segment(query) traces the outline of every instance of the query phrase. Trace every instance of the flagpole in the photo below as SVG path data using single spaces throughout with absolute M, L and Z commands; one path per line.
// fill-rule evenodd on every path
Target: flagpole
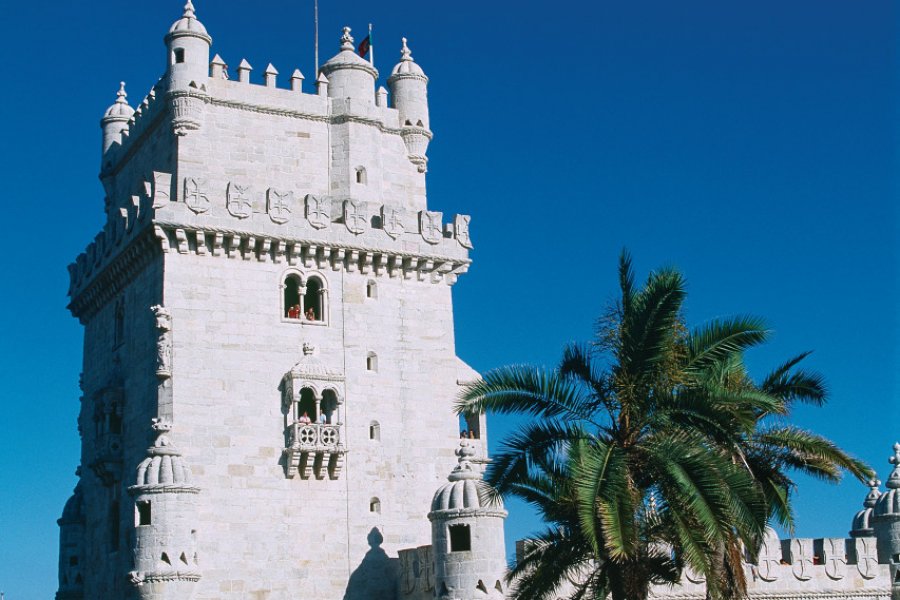
M 314 0 L 314 25 L 315 29 L 314 34 L 315 56 L 315 78 L 318 79 L 319 61 L 319 33 L 318 10 L 318 0 Z
M 374 47 L 372 33 L 372 24 L 370 23 L 368 24 L 369 40 L 369 55 L 370 63 L 374 68 Z

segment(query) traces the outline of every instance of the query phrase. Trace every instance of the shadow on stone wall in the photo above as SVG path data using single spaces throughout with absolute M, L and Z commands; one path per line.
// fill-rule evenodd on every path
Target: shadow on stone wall
M 390 558 L 381 546 L 384 540 L 383 536 L 377 527 L 373 527 L 366 538 L 370 548 L 358 566 L 351 574 L 343 600 L 385 600 L 397 597 L 397 572 L 399 564 L 399 559 Z

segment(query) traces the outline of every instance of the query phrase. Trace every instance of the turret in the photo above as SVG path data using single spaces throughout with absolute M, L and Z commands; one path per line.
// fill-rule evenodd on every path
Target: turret
M 881 564 L 890 564 L 893 584 L 892 593 L 892 600 L 900 600 L 900 584 L 897 580 L 899 564 L 895 559 L 900 553 L 900 443 L 895 443 L 893 447 L 894 452 L 889 461 L 894 467 L 886 483 L 887 490 L 880 496 L 874 509 L 872 518 L 873 526 L 877 540 L 878 559 Z
M 872 517 L 880 496 L 879 488 L 882 483 L 876 479 L 869 480 L 869 491 L 864 500 L 863 505 L 863 509 L 856 513 L 853 519 L 851 530 L 849 534 L 852 538 L 871 537 L 875 535 L 872 525 Z
M 84 600 L 83 584 L 84 546 L 83 537 L 84 533 L 85 519 L 83 508 L 83 498 L 81 482 L 76 486 L 71 497 L 66 503 L 61 517 L 57 522 L 60 528 L 59 565 L 59 587 L 56 596 L 56 600 Z
M 171 425 L 155 420 L 153 428 L 158 437 L 137 469 L 136 484 L 127 489 L 135 500 L 135 527 L 134 570 L 129 574 L 141 600 L 185 600 L 192 597 L 196 583 L 200 578 L 195 544 L 196 500 L 199 488 L 193 484 L 191 470 L 166 434 L 171 430 Z
M 375 95 L 374 85 L 379 73 L 369 62 L 358 55 L 355 50 L 354 40 L 350 34 L 350 27 L 344 27 L 341 42 L 340 52 L 321 66 L 320 72 L 326 76 L 328 85 L 327 91 L 329 98 L 359 100 L 374 105 Z
M 427 95 L 427 87 L 428 79 L 421 68 L 413 59 L 406 38 L 402 38 L 401 58 L 399 63 L 395 66 L 388 80 L 394 106 L 399 112 L 402 135 L 407 147 L 410 159 L 418 168 L 419 172 L 425 172 L 427 163 L 426 151 L 432 136 L 430 126 Z
M 474 445 L 468 440 L 462 440 L 456 453 L 460 461 L 448 477 L 449 483 L 441 487 L 435 494 L 428 517 L 432 524 L 432 541 L 435 569 L 435 597 L 441 600 L 469 600 L 489 598 L 503 599 L 505 590 L 504 578 L 506 570 L 504 534 L 503 526 L 507 513 L 499 499 L 494 502 L 492 491 L 482 480 L 479 470 L 470 463 L 476 452 Z
M 115 103 L 108 108 L 101 120 L 101 126 L 103 133 L 102 154 L 105 154 L 113 144 L 122 144 L 122 133 L 128 130 L 128 123 L 134 114 L 134 109 L 127 103 L 127 95 L 125 89 L 125 82 L 121 82 Z
M 182 17 L 172 25 L 165 38 L 165 42 L 168 52 L 168 63 L 167 78 L 169 91 L 180 90 L 187 90 L 192 82 L 198 87 L 205 85 L 209 72 L 211 39 L 204 26 L 196 17 L 192 0 L 187 0 Z

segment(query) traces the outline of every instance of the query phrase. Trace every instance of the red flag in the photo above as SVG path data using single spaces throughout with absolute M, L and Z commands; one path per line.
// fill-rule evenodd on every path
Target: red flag
M 369 35 L 361 41 L 358 47 L 357 51 L 359 55 L 364 58 L 368 53 L 370 49 L 371 41 L 371 35 Z

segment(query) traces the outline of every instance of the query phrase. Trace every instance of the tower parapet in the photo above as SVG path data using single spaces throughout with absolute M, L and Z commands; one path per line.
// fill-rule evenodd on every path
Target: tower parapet
M 172 426 L 160 421 L 155 421 L 153 427 L 158 439 L 147 451 L 147 457 L 138 465 L 135 485 L 128 488 L 135 501 L 135 525 L 134 570 L 129 574 L 141 600 L 184 600 L 192 597 L 196 583 L 201 578 L 197 562 L 195 531 L 196 496 L 200 490 L 192 481 L 192 472 L 167 435 Z

